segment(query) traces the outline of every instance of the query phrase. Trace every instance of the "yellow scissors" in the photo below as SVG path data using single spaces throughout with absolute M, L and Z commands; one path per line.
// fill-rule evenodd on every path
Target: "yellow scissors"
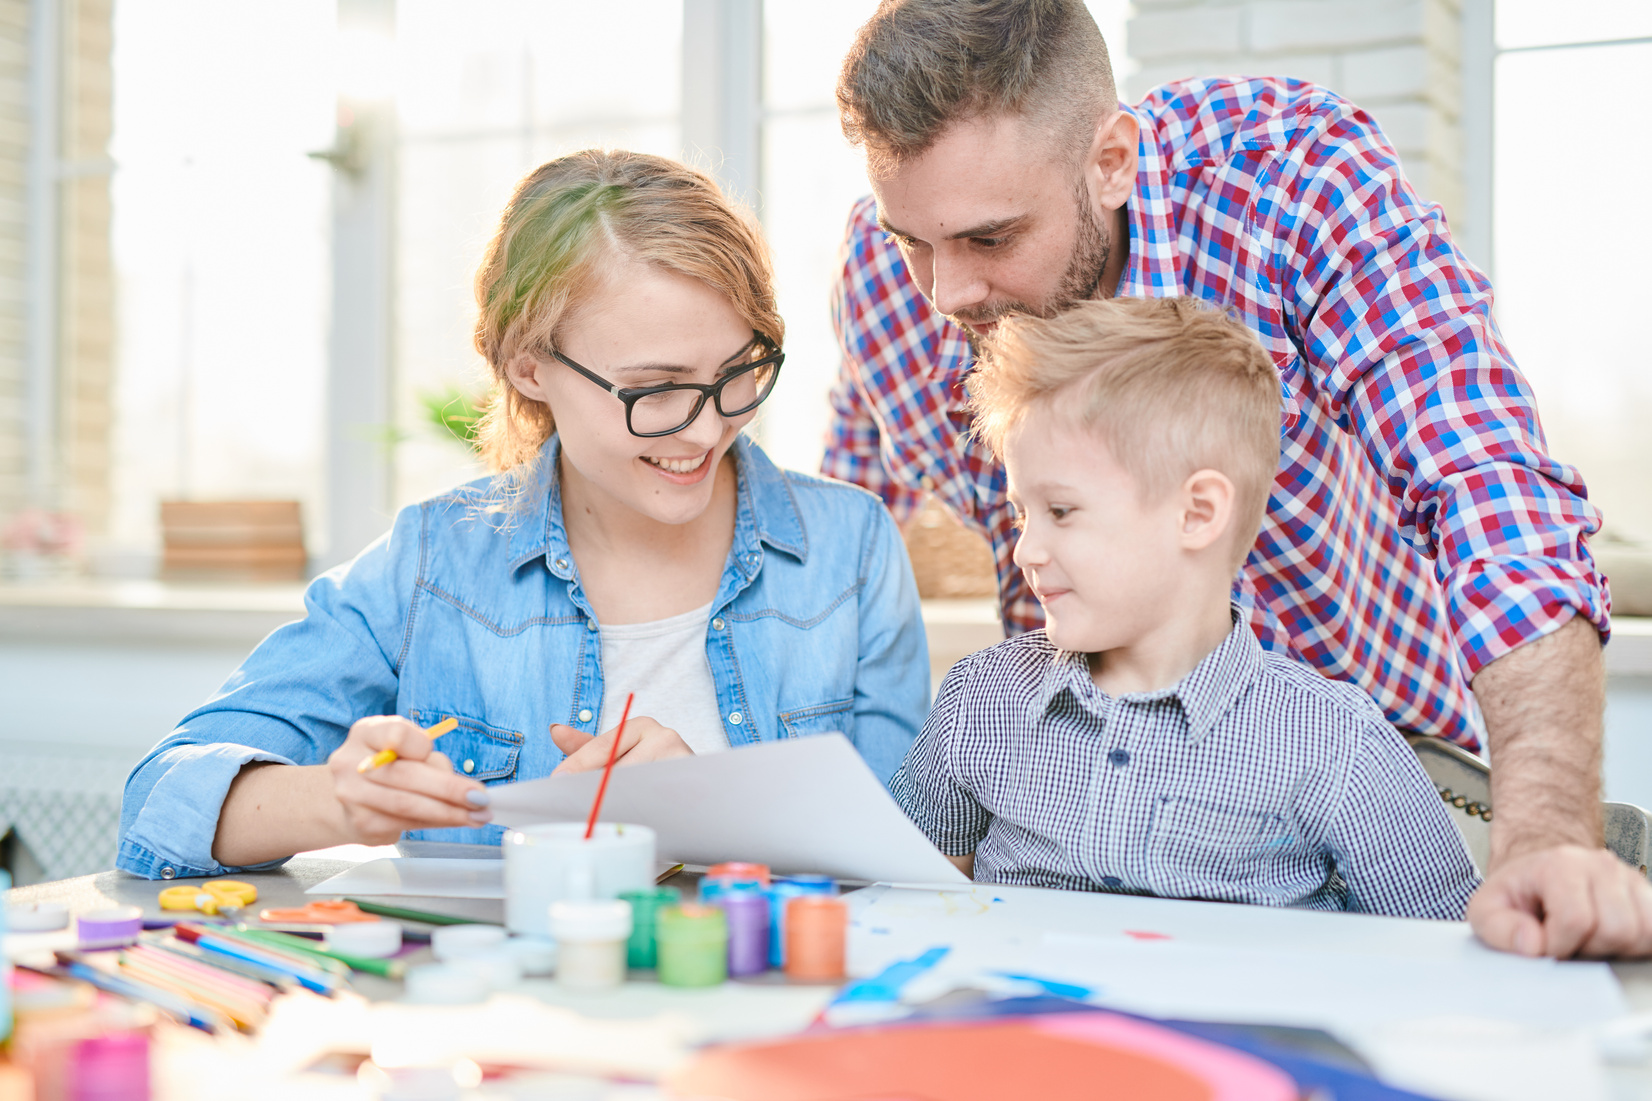
M 257 901 L 258 894 L 254 886 L 246 882 L 224 879 L 206 881 L 198 885 L 179 885 L 166 888 L 159 892 L 159 904 L 162 910 L 181 910 L 198 911 L 215 916 L 221 912 L 237 912 Z

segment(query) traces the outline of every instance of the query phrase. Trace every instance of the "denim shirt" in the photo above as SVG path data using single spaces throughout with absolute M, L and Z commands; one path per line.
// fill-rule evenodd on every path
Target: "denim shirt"
M 557 474 L 559 443 L 552 437 L 513 512 L 505 483 L 486 478 L 400 511 L 393 528 L 353 561 L 319 576 L 306 590 L 306 618 L 274 630 L 208 703 L 190 714 L 135 767 L 125 786 L 117 866 L 152 879 L 234 872 L 211 857 L 219 813 L 232 780 L 248 762 L 319 765 L 343 742 L 352 723 L 366 716 L 399 714 L 425 727 L 452 715 L 460 725 L 435 743 L 463 773 L 491 785 L 546 776 L 563 758 L 547 728 L 557 722 L 597 735 L 604 688 L 598 627 L 568 546 Z M 734 444 L 738 484 L 734 539 L 712 607 L 705 646 L 730 747 L 837 731 L 850 738 L 876 774 L 886 782 L 902 761 L 926 714 L 929 697 L 928 655 L 913 575 L 898 531 L 878 497 L 848 484 L 781 470 L 744 436 Z M 503 831 L 492 827 L 409 832 L 407 839 L 494 844 Z

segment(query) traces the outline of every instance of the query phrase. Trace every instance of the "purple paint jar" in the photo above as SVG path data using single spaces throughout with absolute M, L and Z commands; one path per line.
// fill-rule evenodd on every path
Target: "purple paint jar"
M 710 903 L 724 910 L 728 927 L 728 972 L 730 976 L 757 974 L 767 970 L 769 965 L 769 899 L 760 888 L 736 888 L 719 893 Z

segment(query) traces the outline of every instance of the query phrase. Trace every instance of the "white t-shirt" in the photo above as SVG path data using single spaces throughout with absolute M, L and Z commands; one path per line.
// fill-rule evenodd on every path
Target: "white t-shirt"
M 646 716 L 677 732 L 696 754 L 729 749 L 706 652 L 706 639 L 711 603 L 689 612 L 653 622 L 600 627 L 604 698 L 598 734 L 618 725 L 628 693 L 635 693 L 631 716 Z

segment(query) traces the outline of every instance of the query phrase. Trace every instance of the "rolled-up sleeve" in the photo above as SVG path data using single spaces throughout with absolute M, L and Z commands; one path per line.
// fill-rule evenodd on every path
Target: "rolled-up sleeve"
M 1420 202 L 1373 121 L 1346 103 L 1315 118 L 1316 132 L 1292 150 L 1302 160 L 1284 206 L 1275 271 L 1312 375 L 1343 428 L 1356 436 L 1396 502 L 1403 538 L 1434 561 L 1467 675 L 1581 614 L 1605 637 L 1609 629 L 1609 595 L 1586 544 L 1601 524 L 1578 470 L 1549 456 L 1529 385 L 1513 362 L 1493 318 L 1491 285 L 1452 244 L 1440 208 Z
M 306 617 L 276 630 L 260 644 L 213 698 L 191 713 L 140 761 L 128 778 L 124 791 L 117 867 L 150 878 L 214 875 L 236 870 L 219 864 L 211 857 L 221 807 L 231 784 L 244 765 L 257 762 L 297 765 L 320 765 L 343 742 L 352 723 L 365 716 L 394 713 L 401 653 L 408 625 L 408 608 L 422 546 L 421 509 L 405 509 L 393 530 L 351 562 L 317 578 L 305 592 Z

